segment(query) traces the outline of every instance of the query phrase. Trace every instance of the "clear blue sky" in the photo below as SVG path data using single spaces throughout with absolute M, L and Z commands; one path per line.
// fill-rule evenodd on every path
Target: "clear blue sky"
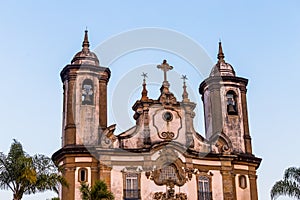
M 161 1 L 55 1 L 7 1 L 1 3 L 0 12 L 1 33 L 0 38 L 1 71 L 0 86 L 2 93 L 0 100 L 1 116 L 0 114 L 1 128 L 0 152 L 7 152 L 14 137 L 21 142 L 29 154 L 42 153 L 49 156 L 60 147 L 62 102 L 62 87 L 59 75 L 62 68 L 69 63 L 74 54 L 81 49 L 83 30 L 88 27 L 90 34 L 90 41 L 92 49 L 114 35 L 133 29 L 147 27 L 156 27 L 177 31 L 191 38 L 204 48 L 207 53 L 215 63 L 218 39 L 222 39 L 226 60 L 233 65 L 238 75 L 249 79 L 248 94 L 248 105 L 254 153 L 263 160 L 258 172 L 259 199 L 269 199 L 269 192 L 273 183 L 282 177 L 284 169 L 290 166 L 300 166 L 299 151 L 299 137 L 300 108 L 299 81 L 300 67 L 299 63 L 300 53 L 300 17 L 299 13 L 300 1 L 296 0 L 280 1 L 173 1 L 169 0 Z M 23 199 L 38 200 L 54 197 L 55 193 L 46 193 L 38 195 L 26 196 Z M 0 191 L 0 199 L 13 199 L 10 192 Z M 117 66 L 112 70 L 113 76 L 119 75 Z M 157 63 L 157 56 L 152 61 L 148 58 L 147 62 Z M 120 59 L 120 68 L 126 66 Z M 192 86 L 197 88 L 202 80 Z M 197 115 L 204 115 L 200 111 Z M 185 73 L 189 76 L 189 70 Z M 176 65 L 176 61 L 171 64 Z

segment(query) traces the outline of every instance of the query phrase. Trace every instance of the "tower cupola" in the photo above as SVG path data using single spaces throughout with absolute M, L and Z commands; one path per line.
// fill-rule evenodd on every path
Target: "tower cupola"
M 210 77 L 215 76 L 235 76 L 235 72 L 233 68 L 230 64 L 225 62 L 224 58 L 225 58 L 222 47 L 222 44 L 220 40 L 219 45 L 219 50 L 217 58 L 218 58 L 218 61 L 212 69 L 211 74 L 210 72 Z
M 71 64 L 85 64 L 90 65 L 99 66 L 99 60 L 95 53 L 91 51 L 90 51 L 89 47 L 88 32 L 89 31 L 85 30 L 84 40 L 82 44 L 82 49 L 80 52 L 76 53 L 71 62 Z

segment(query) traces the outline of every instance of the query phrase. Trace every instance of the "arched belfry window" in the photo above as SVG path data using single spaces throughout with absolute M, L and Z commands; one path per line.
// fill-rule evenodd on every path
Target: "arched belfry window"
M 94 103 L 94 91 L 93 84 L 92 80 L 88 79 L 86 79 L 83 81 L 82 88 L 82 105 L 93 105 Z
M 238 113 L 237 109 L 237 105 L 236 96 L 235 92 L 231 91 L 228 91 L 226 95 L 227 107 L 227 111 L 228 115 L 236 115 Z

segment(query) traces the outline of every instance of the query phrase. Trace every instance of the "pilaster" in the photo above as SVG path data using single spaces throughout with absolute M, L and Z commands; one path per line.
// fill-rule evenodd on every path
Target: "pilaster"
M 74 163 L 67 163 L 69 164 L 65 164 L 63 168 L 63 173 L 62 171 L 63 176 L 67 181 L 68 182 L 68 186 L 63 186 L 62 189 L 62 199 L 65 200 L 74 200 L 75 198 L 75 172 L 76 168 Z
M 75 89 L 76 75 L 76 71 L 70 71 L 67 77 L 67 81 L 68 87 L 67 96 L 68 94 L 67 101 L 66 120 L 65 133 L 64 140 L 65 138 L 64 145 L 64 146 L 68 145 L 72 145 L 76 143 L 76 128 L 74 120 L 74 111 L 75 93 Z
M 222 131 L 223 122 L 222 115 L 222 109 L 220 91 L 220 84 L 218 83 L 211 83 L 213 84 L 209 86 L 209 89 L 211 93 L 210 99 L 211 103 L 212 121 L 212 135 L 223 132 Z
M 257 178 L 256 171 L 254 167 L 251 167 L 249 170 L 249 176 L 250 188 L 251 200 L 258 200 L 257 184 Z
M 223 187 L 223 194 L 224 200 L 236 200 L 235 181 L 235 176 L 233 172 L 232 158 L 221 158 L 221 171 Z
M 103 164 L 100 164 L 100 179 L 104 181 L 106 184 L 109 191 L 111 190 L 111 172 L 112 168 Z
M 100 75 L 99 82 L 99 125 L 102 130 L 104 130 L 107 126 L 107 86 L 108 80 L 103 77 L 103 75 Z
M 244 137 L 245 149 L 246 153 L 252 154 L 252 149 L 251 138 L 249 128 L 248 116 L 247 105 L 246 90 L 246 86 L 240 88 L 241 94 L 242 108 L 244 132 Z
M 99 161 L 94 158 L 93 157 L 93 161 L 91 167 L 91 185 L 94 185 L 96 180 L 98 180 L 100 168 L 99 165 Z

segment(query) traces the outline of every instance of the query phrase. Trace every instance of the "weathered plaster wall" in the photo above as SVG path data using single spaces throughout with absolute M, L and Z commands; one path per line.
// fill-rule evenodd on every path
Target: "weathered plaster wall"
M 76 135 L 76 144 L 93 145 L 98 144 L 98 138 L 99 116 L 99 82 L 97 76 L 93 76 L 85 73 L 84 71 L 80 71 L 77 77 L 76 82 L 76 87 L 75 110 Z M 82 105 L 82 84 L 85 79 L 89 79 L 93 81 L 94 87 L 93 91 L 94 95 L 94 105 Z
M 221 171 L 215 170 L 214 170 L 209 171 L 213 174 L 212 179 L 212 191 L 213 199 L 219 200 L 223 199 L 223 187 L 222 176 L 220 172 Z
M 241 174 L 237 174 L 235 177 L 236 186 L 237 200 L 251 200 L 250 189 L 250 184 L 249 180 L 248 175 L 244 175 L 246 176 L 247 186 L 245 189 L 243 189 L 240 187 L 239 186 L 239 175 Z
M 114 195 L 116 200 L 119 199 L 123 199 L 123 175 L 121 171 L 123 168 L 124 170 L 124 166 L 113 166 L 113 168 L 111 172 L 111 191 L 112 191 Z
M 79 200 L 83 199 L 81 197 L 80 188 L 81 184 L 78 179 L 79 176 L 78 175 L 79 169 L 82 167 L 76 167 L 75 174 L 75 199 L 73 200 Z M 87 184 L 91 185 L 91 168 L 89 167 L 85 167 L 86 170 L 87 168 L 88 176 L 88 180 Z
M 206 138 L 209 139 L 209 138 L 212 134 L 212 120 L 211 101 L 210 92 L 207 90 L 206 90 L 203 96 L 204 106 L 204 114 L 205 128 Z

